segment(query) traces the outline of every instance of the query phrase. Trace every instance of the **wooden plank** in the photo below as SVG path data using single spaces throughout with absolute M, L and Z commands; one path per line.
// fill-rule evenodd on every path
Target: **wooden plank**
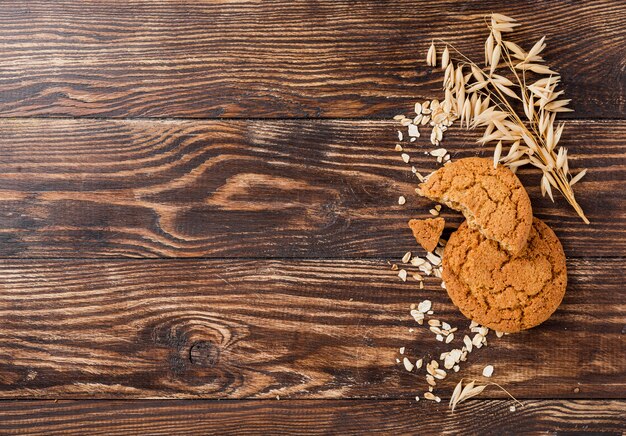
M 427 289 L 420 291 L 414 282 L 402 283 L 384 261 L 173 260 L 63 261 L 4 260 L 0 265 L 0 398 L 275 398 L 411 398 L 427 389 L 423 373 L 409 373 L 395 362 L 400 347 L 406 347 L 405 357 L 437 358 L 440 353 L 459 346 L 469 324 L 451 304 L 436 279 L 427 279 Z M 493 379 L 519 398 L 601 398 L 624 398 L 626 375 L 624 329 L 626 295 L 623 290 L 625 259 L 570 260 L 568 292 L 560 309 L 540 328 L 498 339 L 490 333 L 488 346 L 472 353 L 460 373 L 452 373 L 441 385 L 440 395 L 447 396 L 461 377 L 479 377 L 485 364 L 497 367 Z M 432 299 L 436 317 L 460 328 L 451 345 L 439 343 L 425 327 L 419 327 L 409 314 L 409 305 L 425 298 Z M 500 390 L 486 390 L 486 398 L 507 398 Z
M 525 24 L 512 38 L 528 47 L 545 34 L 549 44 L 545 57 L 564 77 L 568 97 L 573 99 L 574 117 L 623 117 L 626 112 L 626 86 L 621 49 L 626 41 L 626 11 L 621 0 L 586 1 L 573 7 L 569 0 L 504 2 L 495 0 L 476 2 L 455 0 L 415 3 L 376 1 L 293 1 L 235 2 L 223 0 L 209 2 L 152 0 L 126 3 L 113 0 L 7 0 L 0 2 L 2 68 L 0 72 L 0 114 L 6 116 L 189 117 L 386 117 L 411 106 L 417 98 L 431 98 L 438 93 L 440 74 L 433 74 L 422 59 L 432 39 L 443 38 L 477 60 L 483 59 L 482 45 L 487 35 L 482 16 L 493 11 L 509 14 Z
M 107 435 L 147 434 L 156 435 L 172 434 L 199 435 L 211 434 L 232 435 L 271 434 L 308 435 L 342 434 L 347 435 L 380 434 L 518 434 L 521 428 L 525 434 L 579 432 L 608 435 L 621 435 L 626 425 L 626 401 L 556 400 L 526 401 L 513 412 L 508 409 L 514 403 L 503 400 L 469 400 L 452 413 L 447 410 L 447 405 L 422 400 L 418 403 L 407 401 L 360 401 L 338 400 L 316 401 L 162 401 L 146 401 L 0 401 L 0 426 L 4 434 L 55 435 Z
M 106 121 L 84 120 L 3 120 L 0 124 L 0 219 L 0 257 L 21 257 L 396 257 L 416 247 L 406 224 L 409 218 L 427 216 L 432 203 L 413 194 L 418 181 L 394 150 L 395 122 L 345 121 Z M 624 190 L 626 152 L 621 138 L 626 137 L 626 121 L 573 121 L 568 123 L 561 143 L 570 150 L 572 169 L 590 168 L 589 174 L 577 187 L 578 198 L 593 225 L 585 226 L 560 196 L 555 205 L 539 194 L 538 170 L 521 170 L 521 178 L 530 191 L 535 213 L 555 229 L 569 256 L 626 256 L 626 194 Z M 478 154 L 491 155 L 491 149 L 474 146 L 476 133 L 456 129 L 448 134 L 445 145 L 455 158 Z M 434 158 L 421 152 L 432 149 L 422 137 L 416 146 L 408 146 L 414 165 L 425 174 L 438 167 Z M 451 230 L 462 221 L 457 212 L 444 213 Z M 399 194 L 409 199 L 405 207 L 397 204 Z

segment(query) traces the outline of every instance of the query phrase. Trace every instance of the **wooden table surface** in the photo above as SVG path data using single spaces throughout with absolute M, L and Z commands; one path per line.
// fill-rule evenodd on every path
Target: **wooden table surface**
M 626 5 L 623 0 L 573 1 L 265 1 L 3 0 L 0 5 L 0 431 L 4 434 L 170 434 L 381 433 L 394 434 L 545 432 L 599 432 L 622 435 L 626 428 L 626 187 Z M 493 378 L 525 404 L 512 413 L 505 393 L 493 388 L 450 413 L 447 404 L 413 400 L 424 388 L 423 376 L 406 372 L 394 362 L 402 345 L 408 352 L 437 354 L 444 349 L 421 330 L 411 332 L 410 304 L 429 297 L 439 316 L 458 326 L 466 323 L 434 279 L 427 279 L 425 289 L 400 281 L 387 263 L 416 248 L 406 224 L 408 218 L 428 216 L 430 203 L 412 194 L 416 180 L 394 151 L 395 113 L 409 113 L 416 101 L 439 96 L 439 74 L 426 67 L 423 57 L 432 38 L 445 38 L 473 56 L 481 56 L 486 33 L 482 17 L 495 10 L 524 22 L 514 39 L 527 44 L 547 35 L 546 58 L 561 73 L 575 112 L 568 115 L 562 142 L 570 151 L 572 167 L 590 169 L 576 193 L 592 224 L 586 227 L 560 196 L 555 205 L 540 196 L 537 170 L 521 170 L 536 215 L 547 222 L 562 240 L 568 259 L 569 285 L 563 304 L 551 319 L 537 329 L 495 340 L 472 355 L 463 369 L 440 384 L 444 401 L 460 378 L 478 376 L 487 363 L 497 367 Z M 453 128 L 444 140 L 454 159 L 492 151 L 475 145 L 476 133 Z M 412 162 L 425 173 L 437 167 L 433 159 L 416 152 Z M 445 212 L 450 229 L 461 222 L 459 214 Z M 407 205 L 397 205 L 398 195 L 408 196 Z

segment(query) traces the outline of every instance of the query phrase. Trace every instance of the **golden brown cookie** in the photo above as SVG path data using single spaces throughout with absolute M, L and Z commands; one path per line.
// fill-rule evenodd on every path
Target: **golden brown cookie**
M 445 225 L 445 219 L 438 217 L 440 218 L 416 219 L 411 219 L 408 224 L 411 229 L 416 240 L 426 251 L 433 252 L 437 245 Z
M 452 234 L 444 250 L 443 261 L 443 278 L 450 298 L 466 317 L 487 327 L 504 332 L 515 332 L 533 327 L 545 321 L 558 307 L 565 293 L 567 278 L 565 256 L 560 242 L 552 230 L 545 223 L 534 217 L 527 246 L 522 252 L 514 257 L 494 241 L 486 239 L 479 231 L 470 228 L 465 221 L 456 232 Z
M 532 210 L 530 200 L 526 191 L 517 177 L 506 167 L 499 165 L 494 169 L 492 159 L 473 157 L 458 160 L 443 167 L 431 174 L 426 181 L 419 185 L 419 194 L 462 212 L 471 227 L 477 229 L 487 238 L 497 241 L 508 251 L 513 254 L 519 253 L 525 246 L 532 223 Z

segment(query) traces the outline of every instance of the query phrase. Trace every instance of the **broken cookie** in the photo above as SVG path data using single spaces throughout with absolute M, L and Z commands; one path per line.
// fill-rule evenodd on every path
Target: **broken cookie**
M 506 167 L 499 165 L 494 169 L 492 159 L 474 157 L 461 159 L 447 165 L 434 172 L 419 186 L 418 193 L 432 200 L 443 203 L 450 207 L 463 213 L 470 227 L 478 230 L 488 239 L 496 241 L 511 254 L 517 254 L 525 247 L 532 224 L 532 210 L 530 200 L 526 191 L 517 177 Z

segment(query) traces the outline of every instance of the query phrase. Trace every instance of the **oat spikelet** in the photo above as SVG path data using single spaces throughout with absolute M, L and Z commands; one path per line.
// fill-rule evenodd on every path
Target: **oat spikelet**
M 449 51 L 447 46 L 446 46 L 442 54 L 441 61 L 441 68 L 442 70 L 447 68 L 449 64 L 450 56 Z
M 584 169 L 581 171 L 574 177 L 570 180 L 569 185 L 572 186 L 582 179 L 585 175 L 587 173 L 587 169 Z
M 494 168 L 497 168 L 498 163 L 499 163 L 502 151 L 502 141 L 499 141 L 497 144 L 495 149 L 493 161 L 494 161 Z
M 490 62 L 491 66 L 490 71 L 490 75 L 494 75 L 493 74 L 500 60 L 501 52 L 501 46 L 499 43 L 494 49 L 490 57 Z
M 490 33 L 489 37 L 488 38 L 485 43 L 485 65 L 490 65 L 491 63 L 492 55 L 494 48 L 494 40 L 493 33 Z
M 427 55 L 427 59 L 426 59 L 428 67 L 429 66 L 435 66 L 436 64 L 436 49 L 434 43 L 431 43 Z

